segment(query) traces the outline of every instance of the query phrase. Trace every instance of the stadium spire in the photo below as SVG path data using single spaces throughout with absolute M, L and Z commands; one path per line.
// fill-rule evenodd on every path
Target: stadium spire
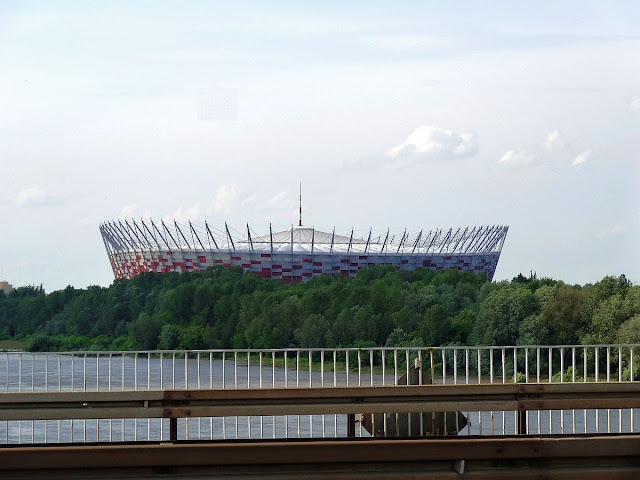
M 299 204 L 299 227 L 302 227 L 302 204 L 301 187 L 301 183 L 300 181 L 300 185 Z

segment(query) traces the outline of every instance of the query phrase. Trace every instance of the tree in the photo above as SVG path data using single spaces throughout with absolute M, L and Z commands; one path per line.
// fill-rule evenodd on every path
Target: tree
M 130 333 L 134 340 L 136 347 L 145 350 L 151 350 L 156 349 L 158 342 L 158 338 L 160 334 L 162 326 L 162 322 L 157 317 L 153 317 L 146 313 L 142 313 L 132 324 L 130 328 Z
M 323 315 L 315 314 L 311 314 L 304 319 L 301 326 L 294 331 L 294 336 L 299 346 L 304 347 L 324 347 L 333 342 L 331 331 L 330 324 Z
M 395 327 L 405 332 L 409 332 L 413 331 L 417 329 L 421 319 L 421 316 L 412 309 L 407 306 L 403 306 L 400 310 L 392 313 L 391 318 Z
M 90 333 L 95 322 L 95 315 L 92 310 L 88 308 L 85 308 L 81 310 L 76 318 L 77 332 L 81 335 L 87 335 Z
M 419 329 L 421 338 L 425 340 L 427 346 L 439 346 L 448 342 L 451 330 L 451 320 L 448 316 L 447 311 L 442 305 L 436 304 L 429 308 L 425 313 Z
M 552 279 L 520 276 L 509 282 L 489 283 L 485 277 L 471 272 L 418 270 L 406 272 L 387 265 L 362 270 L 355 279 L 339 277 L 318 277 L 306 283 L 290 284 L 265 280 L 243 273 L 241 268 L 211 268 L 204 272 L 179 274 L 142 274 L 131 280 L 117 280 L 108 288 L 94 286 L 81 290 L 70 287 L 47 295 L 40 287 L 23 287 L 10 294 L 0 296 L 0 337 L 33 340 L 33 349 L 137 348 L 271 348 L 304 345 L 312 347 L 395 343 L 428 345 L 461 344 L 533 344 L 587 342 L 609 342 L 633 339 L 640 308 L 640 287 L 633 285 L 624 277 L 605 277 L 594 285 L 570 286 Z
M 551 336 L 551 332 L 549 330 L 547 320 L 543 314 L 533 314 L 535 315 L 530 315 L 523 320 L 519 327 L 517 345 L 545 345 L 551 343 L 555 343 L 550 340 Z
M 355 338 L 358 340 L 374 341 L 375 333 L 376 316 L 378 315 L 370 304 L 366 304 L 359 307 L 355 312 L 353 319 L 354 330 Z
M 588 336 L 583 337 L 584 343 L 614 343 L 618 330 L 623 322 L 629 318 L 630 314 L 628 307 L 623 298 L 620 294 L 615 294 L 600 303 L 593 315 Z
M 172 350 L 178 347 L 178 330 L 176 326 L 171 324 L 164 324 L 161 329 L 157 346 L 158 349 L 165 350 Z
M 577 343 L 586 325 L 584 318 L 581 314 L 582 305 L 586 296 L 582 290 L 574 288 L 562 284 L 557 287 L 552 298 L 546 302 L 541 311 L 546 319 L 548 327 L 552 333 L 553 343 L 562 344 L 573 344 Z
M 350 307 L 343 309 L 333 323 L 333 334 L 337 345 L 342 345 L 344 346 L 352 344 L 356 340 L 356 335 L 353 320 L 357 307 Z
M 505 286 L 488 295 L 482 302 L 472 336 L 476 343 L 482 345 L 515 345 L 518 339 L 520 325 L 524 319 L 533 314 L 538 313 L 538 305 L 535 297 L 526 286 L 509 287 Z
M 192 326 L 180 327 L 178 330 L 178 347 L 181 349 L 202 349 L 206 348 L 205 335 L 205 327 L 197 325 L 190 325 Z
M 640 344 L 640 314 L 635 314 L 634 316 L 624 322 L 620 325 L 616 334 L 616 342 L 622 344 Z
M 586 298 L 582 310 L 585 324 L 589 323 L 599 305 L 604 301 L 617 294 L 624 298 L 631 284 L 625 276 L 621 275 L 620 277 L 608 276 L 592 285 L 586 287 Z
M 468 308 L 465 308 L 458 313 L 451 321 L 451 326 L 452 332 L 450 341 L 458 343 L 462 345 L 466 345 L 473 329 L 476 317 L 474 311 Z

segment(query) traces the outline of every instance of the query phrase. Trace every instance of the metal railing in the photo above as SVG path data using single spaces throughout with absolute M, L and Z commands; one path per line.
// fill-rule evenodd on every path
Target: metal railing
M 523 480 L 586 478 L 592 480 L 631 479 L 640 478 L 640 446 L 636 435 L 601 435 L 595 436 L 532 437 L 528 436 L 389 439 L 379 439 L 374 442 L 349 439 L 289 440 L 285 442 L 251 441 L 223 442 L 179 442 L 73 445 L 61 447 L 22 445 L 0 448 L 0 476 L 6 480 L 32 478 L 152 478 L 232 478 L 236 479 L 259 478 L 338 478 L 342 479 L 383 478 L 439 479 L 466 478 L 489 480 L 514 477 Z
M 443 418 L 443 412 L 500 410 L 518 412 L 520 416 L 517 433 L 524 433 L 526 412 L 553 409 L 599 408 L 640 408 L 640 383 L 632 382 L 537 384 L 515 383 L 509 384 L 410 385 L 353 387 L 251 389 L 171 390 L 87 392 L 11 392 L 0 396 L 0 421 L 21 420 L 113 419 L 132 418 L 148 419 L 166 418 L 172 420 L 175 426 L 177 418 L 204 417 L 247 416 L 358 414 L 367 410 L 362 419 L 374 420 L 374 416 L 384 414 L 391 422 L 392 418 L 387 412 L 394 412 L 397 420 L 400 415 L 413 413 L 421 419 L 414 435 L 421 436 L 434 433 L 438 417 Z M 389 424 L 379 436 L 399 436 L 399 432 L 392 432 Z M 171 441 L 177 441 L 177 429 L 174 425 Z
M 0 392 L 196 389 L 288 388 L 336 386 L 369 386 L 407 384 L 542 383 L 634 381 L 638 378 L 638 353 L 640 345 L 576 345 L 570 346 L 448 347 L 426 348 L 298 349 L 177 351 L 40 353 L 0 352 Z M 162 440 L 169 437 L 169 423 L 162 419 L 124 419 L 120 420 L 74 420 L 12 421 L 0 422 L 0 443 L 37 443 L 89 441 Z M 348 435 L 347 417 L 343 415 L 271 416 L 184 419 L 178 425 L 179 437 L 189 439 L 339 437 Z M 640 429 L 637 412 L 632 409 L 546 410 L 528 413 L 526 419 L 526 433 L 634 432 Z M 461 435 L 510 434 L 517 432 L 518 416 L 511 411 L 484 412 L 463 412 L 468 422 Z M 360 422 L 355 435 L 370 435 Z

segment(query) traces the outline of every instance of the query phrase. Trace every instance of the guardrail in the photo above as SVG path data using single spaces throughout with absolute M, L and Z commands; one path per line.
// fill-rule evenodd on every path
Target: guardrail
M 347 439 L 174 443 L 43 446 L 15 446 L 0 449 L 0 475 L 7 480 L 31 478 L 132 478 L 232 478 L 237 479 L 330 478 L 346 480 L 350 478 L 431 479 L 471 478 L 475 480 L 518 479 L 523 480 L 588 478 L 593 480 L 632 479 L 640 477 L 640 444 L 636 435 L 608 435 L 579 437 L 487 437 L 480 439 L 473 437 L 414 439 Z
M 109 392 L 57 392 L 11 393 L 0 396 L 0 420 L 118 419 L 125 418 L 178 418 L 201 417 L 345 414 L 395 412 L 399 413 L 420 412 L 565 410 L 577 409 L 640 408 L 640 383 L 612 383 L 560 384 L 431 385 L 413 386 L 305 388 L 296 389 L 200 390 L 117 391 Z
M 447 347 L 302 349 L 106 352 L 40 353 L 0 352 L 0 392 L 79 391 L 131 391 L 177 389 L 262 389 L 350 386 L 370 386 L 431 383 L 438 384 L 504 384 L 522 382 L 549 383 L 580 383 L 637 380 L 640 345 L 597 345 L 549 346 L 480 347 L 451 346 Z M 169 436 L 169 426 L 158 420 L 97 421 L 93 423 L 82 420 L 68 422 L 48 420 L 44 421 L 0 421 L 0 443 L 40 443 L 74 441 L 161 440 Z M 269 422 L 262 418 L 208 418 L 188 419 L 179 422 L 180 434 L 189 439 L 236 438 L 342 436 L 347 434 L 348 423 L 342 417 L 313 415 L 308 418 L 276 416 Z M 632 432 L 640 430 L 640 417 L 634 409 L 601 411 L 538 411 L 533 419 L 528 417 L 529 430 L 551 433 L 587 431 Z M 518 418 L 501 411 L 482 413 L 470 411 L 465 413 L 470 422 L 461 434 L 506 434 L 516 431 Z M 421 367 L 416 378 L 412 378 L 412 366 L 416 360 Z
M 303 388 L 297 389 L 191 390 L 86 392 L 54 392 L 8 393 L 0 396 L 0 421 L 30 420 L 109 419 L 170 419 L 170 440 L 177 440 L 177 419 L 198 417 L 310 415 L 361 414 L 364 421 L 368 415 L 383 414 L 414 414 L 421 421 L 414 435 L 433 434 L 434 430 L 429 428 L 429 417 L 433 423 L 435 413 L 466 411 L 513 411 L 518 413 L 517 433 L 528 433 L 526 412 L 544 410 L 604 409 L 627 409 L 640 407 L 640 383 L 538 384 L 446 385 L 363 387 Z M 383 436 L 390 435 L 385 421 Z

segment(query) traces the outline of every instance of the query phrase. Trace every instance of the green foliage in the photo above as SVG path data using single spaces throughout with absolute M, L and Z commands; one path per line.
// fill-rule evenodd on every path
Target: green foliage
M 7 326 L 3 327 L 5 328 L 0 329 L 0 340 L 7 340 L 10 338 L 9 327 Z
M 551 343 L 552 335 L 548 327 L 548 324 L 543 314 L 534 314 L 526 317 L 521 323 L 519 327 L 518 342 L 521 345 L 543 345 Z
M 503 287 L 489 294 L 480 305 L 478 320 L 475 325 L 472 337 L 478 345 L 513 345 L 517 343 L 520 325 L 525 318 L 539 311 L 539 306 L 534 294 L 525 286 L 519 285 L 515 287 Z
M 569 366 L 564 373 L 558 372 L 553 375 L 551 379 L 553 383 L 558 383 L 562 382 L 569 383 L 574 381 L 573 367 Z M 584 381 L 584 377 L 577 372 L 576 370 L 575 379 L 576 382 L 580 382 Z
M 476 318 L 475 312 L 469 308 L 465 308 L 458 313 L 451 321 L 452 332 L 451 339 L 454 342 L 464 345 L 468 344 L 468 340 L 471 335 Z
M 585 343 L 608 343 L 616 341 L 617 335 L 623 324 L 640 312 L 640 286 L 632 286 L 623 274 L 619 277 L 607 277 L 587 289 L 586 299 L 582 309 L 584 319 L 586 326 L 581 341 Z M 628 324 L 622 331 L 628 331 Z
M 157 346 L 158 340 L 162 327 L 162 323 L 158 317 L 153 317 L 146 313 L 141 313 L 137 320 L 133 322 L 130 328 L 130 332 L 136 346 L 141 349 L 146 350 L 154 350 Z
M 122 336 L 114 339 L 110 345 L 109 350 L 116 351 L 128 351 L 136 349 L 131 338 L 132 337 L 126 337 Z
M 295 330 L 294 335 L 298 345 L 302 347 L 316 347 L 320 345 L 325 345 L 332 344 L 333 340 L 331 334 L 331 326 L 324 316 L 319 314 L 311 314 L 304 319 L 301 326 Z
M 584 301 L 585 295 L 583 291 L 561 284 L 555 290 L 552 297 L 546 299 L 542 311 L 549 328 L 557 340 L 561 344 L 578 343 L 580 334 L 586 326 L 585 319 L 581 315 L 581 307 Z
M 172 350 L 177 348 L 179 343 L 178 332 L 178 326 L 168 323 L 167 323 L 162 326 L 159 338 L 157 347 L 161 350 Z
M 611 343 L 615 341 L 616 333 L 621 325 L 628 317 L 628 312 L 625 306 L 624 298 L 619 294 L 614 294 L 613 296 L 601 302 L 595 310 L 592 319 L 590 332 L 592 340 L 596 343 Z
M 432 306 L 426 311 L 423 319 L 420 325 L 419 331 L 421 336 L 426 342 L 427 345 L 441 345 L 447 343 L 451 332 L 451 320 L 448 316 L 448 310 L 441 304 L 437 304 Z
M 635 315 L 622 323 L 618 329 L 616 336 L 616 342 L 622 344 L 640 344 L 640 314 L 635 314 Z
M 626 366 L 623 368 L 622 375 L 622 381 L 631 381 L 632 379 L 630 366 Z M 633 368 L 633 381 L 638 381 L 640 378 L 640 364 L 636 363 L 634 363 Z
M 46 336 L 42 334 L 38 334 L 33 336 L 30 341 L 27 348 L 28 351 L 33 352 L 50 351 L 52 345 L 50 339 Z
M 205 328 L 197 324 L 178 329 L 178 349 L 203 349 L 207 348 L 205 340 Z
M 606 277 L 594 285 L 570 286 L 556 280 L 520 275 L 509 282 L 491 283 L 482 275 L 454 270 L 436 272 L 428 269 L 402 271 L 390 266 L 364 268 L 354 279 L 339 277 L 317 277 L 304 284 L 287 284 L 243 273 L 241 268 L 212 268 L 203 272 L 179 274 L 141 274 L 131 280 L 117 280 L 108 288 L 94 286 L 81 290 L 70 287 L 48 294 L 40 287 L 21 287 L 6 295 L 0 295 L 0 339 L 26 341 L 32 351 L 170 349 L 319 347 L 381 345 L 405 347 L 484 344 L 501 345 L 562 344 L 584 342 L 640 343 L 640 287 L 633 285 L 624 277 Z
M 516 383 L 525 383 L 526 381 L 526 375 L 522 372 L 517 372 L 515 376 L 513 378 L 513 382 Z
M 389 336 L 386 341 L 384 346 L 391 347 L 399 347 L 406 346 L 411 338 L 400 328 L 396 328 Z

